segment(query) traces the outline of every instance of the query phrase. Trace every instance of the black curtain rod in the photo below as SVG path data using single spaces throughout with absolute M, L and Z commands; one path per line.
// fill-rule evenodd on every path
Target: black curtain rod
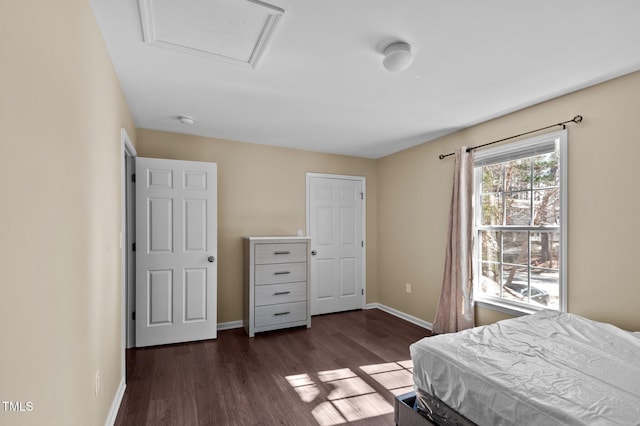
M 576 115 L 573 119 L 569 120 L 530 131 L 498 140 L 483 144 L 478 146 L 467 148 L 466 151 L 470 152 L 476 149 L 497 143 L 516 138 L 536 132 L 554 127 L 561 126 L 566 129 L 566 124 L 571 123 L 580 123 L 584 118 L 580 115 Z M 454 153 L 450 153 L 448 154 L 440 154 L 439 157 L 441 160 L 447 157 L 456 154 Z

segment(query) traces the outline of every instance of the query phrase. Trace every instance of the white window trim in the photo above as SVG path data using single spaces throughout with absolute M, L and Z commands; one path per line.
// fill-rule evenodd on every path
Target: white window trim
M 567 312 L 567 247 L 568 213 L 567 209 L 568 199 L 568 185 L 567 160 L 568 156 L 567 129 L 549 133 L 543 135 L 525 139 L 520 141 L 474 152 L 474 160 L 477 167 L 484 160 L 494 157 L 507 155 L 511 152 L 527 152 L 535 156 L 535 148 L 547 146 L 551 140 L 556 142 L 559 151 L 560 177 L 560 227 L 559 231 L 560 237 L 559 264 L 559 311 Z M 517 316 L 529 314 L 546 309 L 535 306 L 495 297 L 480 296 L 476 289 L 479 278 L 479 248 L 477 242 L 474 242 L 473 264 L 474 270 L 474 301 L 478 306 Z M 480 181 L 478 177 L 479 169 L 475 167 L 474 174 L 474 195 L 473 202 L 475 206 Z M 474 209 L 475 213 L 474 234 L 474 240 L 478 234 L 475 225 L 479 219 L 480 209 Z

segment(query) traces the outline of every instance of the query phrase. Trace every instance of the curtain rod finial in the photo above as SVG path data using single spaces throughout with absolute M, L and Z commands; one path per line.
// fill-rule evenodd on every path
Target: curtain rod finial
M 440 161 L 441 160 L 446 157 L 444 156 L 446 155 L 441 154 L 439 156 Z
M 572 121 L 576 123 L 578 123 L 582 122 L 583 118 L 581 115 L 576 115 L 573 119 Z

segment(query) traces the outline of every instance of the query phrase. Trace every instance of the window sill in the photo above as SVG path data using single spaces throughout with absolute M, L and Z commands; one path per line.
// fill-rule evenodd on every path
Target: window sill
M 516 306 L 512 304 L 500 302 L 500 301 L 484 299 L 476 299 L 475 302 L 476 306 L 504 313 L 515 316 L 522 316 L 532 314 L 542 310 L 534 307 L 530 307 Z

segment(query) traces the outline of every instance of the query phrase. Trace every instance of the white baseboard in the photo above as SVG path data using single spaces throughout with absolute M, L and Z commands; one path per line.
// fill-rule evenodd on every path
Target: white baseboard
M 432 323 L 423 320 L 395 309 L 379 303 L 365 304 L 364 309 L 379 309 L 390 314 L 426 329 L 431 330 L 432 328 Z M 244 326 L 242 320 L 219 323 L 217 326 L 217 331 L 241 328 Z
M 419 326 L 426 329 L 431 330 L 432 328 L 432 323 L 423 320 L 395 309 L 379 303 L 365 304 L 364 309 L 379 309 L 383 311 Z M 226 322 L 217 324 L 217 331 L 241 328 L 243 327 L 243 321 L 241 320 Z
M 387 306 L 379 303 L 365 304 L 365 309 L 379 309 L 390 314 L 409 322 L 431 331 L 433 324 L 416 317 Z
M 243 320 L 233 321 L 228 322 L 220 323 L 216 326 L 218 331 L 223 330 L 228 330 L 232 329 L 241 328 L 243 327 L 243 323 Z
M 125 377 L 122 377 L 121 381 L 111 405 L 107 418 L 105 422 L 105 426 L 113 426 L 116 420 L 117 415 L 125 392 L 126 386 Z

